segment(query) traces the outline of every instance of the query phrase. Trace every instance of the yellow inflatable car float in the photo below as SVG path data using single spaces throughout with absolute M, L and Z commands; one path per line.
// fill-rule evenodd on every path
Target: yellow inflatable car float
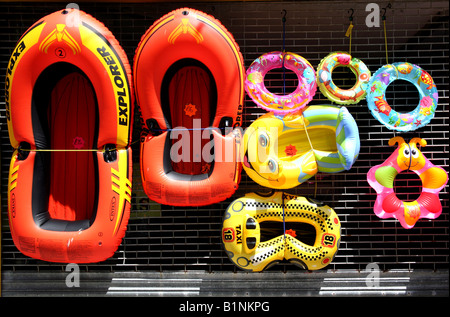
M 232 202 L 227 209 L 224 216 L 222 231 L 222 239 L 227 255 L 234 264 L 243 270 L 256 272 L 264 270 L 282 261 L 286 260 L 307 270 L 318 270 L 330 264 L 339 248 L 341 226 L 338 216 L 332 208 L 319 202 L 299 196 L 290 195 L 282 192 L 275 192 L 265 196 L 254 193 L 250 193 Z
M 335 173 L 350 169 L 359 155 L 360 145 L 359 131 L 354 119 L 346 107 L 340 107 L 329 105 L 316 105 L 308 107 L 302 112 L 281 116 L 275 115 L 271 112 L 263 115 L 257 119 L 246 129 L 243 139 L 242 160 L 244 169 L 249 177 L 262 186 L 277 189 L 287 189 L 292 188 L 304 182 L 318 172 L 329 173 Z

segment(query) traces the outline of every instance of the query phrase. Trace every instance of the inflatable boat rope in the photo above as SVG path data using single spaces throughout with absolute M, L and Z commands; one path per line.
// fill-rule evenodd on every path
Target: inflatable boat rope
M 112 152 L 118 150 L 126 148 L 124 147 L 116 147 L 106 146 L 100 149 L 93 148 L 85 149 L 81 148 L 69 149 L 53 149 L 49 148 L 45 149 L 45 148 L 36 149 L 24 148 L 20 143 L 17 148 L 13 148 L 13 150 L 17 150 L 21 155 L 21 152 L 94 152 L 105 153 Z M 129 146 L 130 146 L 136 143 L 140 142 L 139 138 L 138 140 L 132 141 Z

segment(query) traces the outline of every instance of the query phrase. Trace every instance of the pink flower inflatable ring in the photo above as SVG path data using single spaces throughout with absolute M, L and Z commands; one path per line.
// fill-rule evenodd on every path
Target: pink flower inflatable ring
M 425 147 L 427 143 L 424 139 L 418 138 L 411 139 L 409 143 L 406 143 L 403 138 L 399 136 L 389 139 L 389 145 L 392 146 L 398 143 L 398 147 L 383 164 L 377 165 L 370 169 L 367 176 L 367 180 L 371 187 L 377 192 L 377 196 L 374 207 L 375 214 L 380 218 L 384 219 L 393 217 L 399 220 L 401 225 L 407 229 L 414 227 L 415 223 L 421 218 L 435 219 L 442 213 L 442 205 L 439 199 L 439 193 L 447 183 L 448 179 L 447 172 L 442 168 L 431 163 L 421 152 L 417 147 L 417 143 Z M 420 178 L 422 182 L 422 191 L 418 199 L 412 202 L 402 201 L 397 197 L 394 191 L 394 179 L 401 171 L 410 170 L 416 173 Z

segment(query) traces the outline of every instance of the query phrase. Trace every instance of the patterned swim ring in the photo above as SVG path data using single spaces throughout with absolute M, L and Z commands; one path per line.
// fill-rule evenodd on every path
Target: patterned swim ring
M 389 129 L 404 132 L 415 130 L 428 124 L 433 117 L 438 103 L 438 94 L 436 86 L 431 76 L 424 70 L 416 65 L 405 62 L 396 63 L 385 65 L 378 69 L 369 82 L 369 87 L 366 98 L 368 107 L 375 118 Z M 420 97 L 420 101 L 416 108 L 410 112 L 406 113 L 401 113 L 394 110 L 386 101 L 385 94 L 387 87 L 394 81 L 400 79 L 405 80 L 415 85 L 419 92 Z
M 316 83 L 315 70 L 305 58 L 293 53 L 276 51 L 264 54 L 255 60 L 251 64 L 246 73 L 245 85 L 245 89 L 253 101 L 260 107 L 268 111 L 271 111 L 277 114 L 287 114 L 301 109 L 307 105 L 312 99 L 315 94 L 317 88 Z M 278 95 L 270 92 L 264 85 L 264 77 L 269 71 L 283 66 L 284 60 L 284 67 L 294 72 L 298 78 L 298 85 L 294 92 L 284 95 Z
M 341 105 L 356 104 L 366 96 L 366 92 L 371 75 L 370 71 L 364 63 L 360 60 L 351 56 L 350 54 L 343 52 L 333 52 L 324 58 L 320 63 L 317 70 L 318 75 L 317 78 L 317 83 L 321 93 L 331 101 Z M 357 80 L 353 87 L 349 89 L 342 89 L 335 85 L 332 78 L 332 72 L 338 67 L 348 67 L 355 75 Z

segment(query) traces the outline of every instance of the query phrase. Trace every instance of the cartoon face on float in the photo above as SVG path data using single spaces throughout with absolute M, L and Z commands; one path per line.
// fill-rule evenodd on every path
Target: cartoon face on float
M 243 149 L 241 152 L 243 155 L 242 160 L 244 169 L 249 176 L 256 182 L 264 187 L 285 189 L 294 187 L 305 180 L 317 173 L 318 169 L 314 154 L 311 149 L 299 148 L 299 144 L 295 144 L 294 139 L 298 139 L 299 129 L 304 126 L 304 117 L 298 114 L 290 114 L 283 117 L 274 116 L 273 113 L 268 113 L 255 120 L 247 129 L 244 135 Z
M 419 145 L 426 146 L 426 141 L 418 138 L 413 138 L 409 144 L 405 142 L 401 143 L 398 150 L 397 164 L 403 171 L 408 169 L 413 170 L 418 170 L 422 169 L 425 165 L 425 158 L 417 147 L 415 142 L 420 142 Z
M 280 177 L 280 173 L 283 168 L 279 163 L 276 153 L 277 151 L 278 135 L 280 131 L 278 120 L 275 117 L 266 122 L 257 122 L 249 127 L 244 134 L 243 151 L 243 158 L 242 160 L 244 168 L 252 179 L 256 179 L 258 183 L 264 186 L 271 185 L 276 186 L 276 184 L 283 186 L 285 182 L 285 177 Z

